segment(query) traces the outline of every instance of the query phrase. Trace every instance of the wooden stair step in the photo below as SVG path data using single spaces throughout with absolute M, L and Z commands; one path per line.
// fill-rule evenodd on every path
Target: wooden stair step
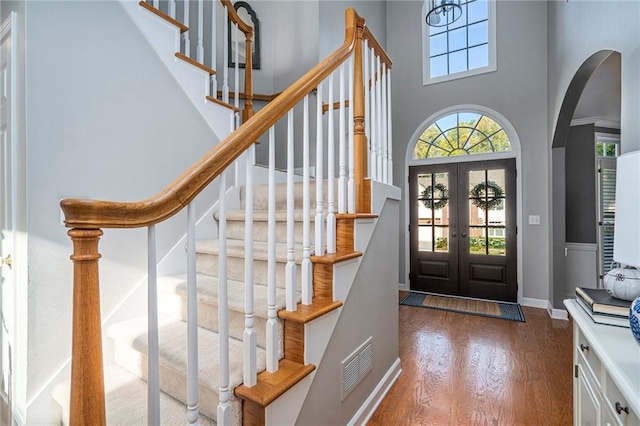
M 208 95 L 204 97 L 206 98 L 205 99 L 211 102 L 215 103 L 224 107 L 232 110 L 235 112 L 240 112 L 240 109 L 231 104 L 228 103 L 214 97 Z
M 150 4 L 144 1 L 140 1 L 139 4 L 141 7 L 145 9 L 168 22 L 180 30 L 181 33 L 187 32 L 189 28 L 187 26 L 166 14 L 160 10 L 155 8 Z
M 216 74 L 216 71 L 209 67 L 183 54 L 179 52 L 175 52 L 175 57 L 188 63 L 206 72 L 211 76 Z
M 300 303 L 297 306 L 296 311 L 291 311 L 281 310 L 277 313 L 279 318 L 301 324 L 305 324 L 317 318 L 342 306 L 343 302 L 339 301 L 335 301 L 319 298 L 314 298 L 314 300 L 311 304 L 307 305 Z

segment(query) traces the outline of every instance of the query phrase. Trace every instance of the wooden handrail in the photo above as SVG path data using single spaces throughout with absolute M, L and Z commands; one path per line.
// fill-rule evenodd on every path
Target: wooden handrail
M 220 0 L 223 6 L 227 7 L 228 11 L 229 18 L 236 24 L 237 24 L 239 29 L 246 35 L 253 32 L 253 28 L 248 24 L 243 21 L 238 14 L 230 0 Z
M 342 45 L 328 57 L 312 69 L 275 99 L 263 108 L 250 120 L 218 144 L 162 191 L 154 196 L 140 202 L 126 202 L 74 199 L 63 199 L 60 204 L 65 216 L 65 225 L 70 228 L 90 229 L 111 228 L 133 228 L 147 226 L 161 222 L 171 217 L 187 206 L 198 194 L 264 133 L 349 57 L 356 45 L 356 28 L 364 28 L 364 19 L 357 15 L 354 9 L 350 8 L 346 11 L 346 24 L 345 39 Z
M 368 40 L 370 47 L 374 49 L 375 53 L 380 57 L 382 63 L 386 64 L 387 69 L 391 68 L 393 64 L 391 60 L 376 38 L 370 31 L 368 27 L 365 27 L 364 30 L 363 39 Z

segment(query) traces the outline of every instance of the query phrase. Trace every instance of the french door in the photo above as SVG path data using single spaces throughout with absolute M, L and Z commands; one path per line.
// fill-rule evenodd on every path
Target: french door
M 515 159 L 416 166 L 410 167 L 410 290 L 515 302 L 517 297 L 516 183 Z

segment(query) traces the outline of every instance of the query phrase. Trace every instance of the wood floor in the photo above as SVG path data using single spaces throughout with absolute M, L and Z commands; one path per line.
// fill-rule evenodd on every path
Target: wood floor
M 502 320 L 401 305 L 399 309 L 399 351 L 403 372 L 369 421 L 370 425 L 572 425 L 572 333 L 570 321 L 550 319 L 546 310 L 523 307 L 526 323 Z

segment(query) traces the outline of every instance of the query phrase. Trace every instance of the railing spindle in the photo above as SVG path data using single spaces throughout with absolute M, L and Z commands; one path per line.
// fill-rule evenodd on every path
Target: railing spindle
M 253 262 L 254 258 L 253 247 L 253 173 L 255 153 L 255 145 L 252 145 L 247 152 L 246 165 L 246 171 L 245 194 L 246 198 L 245 211 L 245 329 L 243 334 L 244 356 L 244 362 L 243 377 L 244 385 L 250 387 L 254 386 L 257 382 L 256 350 L 257 340 L 256 332 L 254 328 L 254 295 L 253 272 Z
M 352 55 L 348 60 L 349 83 L 348 100 L 349 98 L 348 119 L 348 178 L 347 195 L 348 199 L 347 208 L 348 213 L 356 213 L 355 202 L 355 164 L 354 133 L 354 102 L 355 98 L 354 93 L 354 56 Z
M 338 213 L 346 213 L 347 208 L 346 197 L 346 172 L 346 140 L 345 113 L 345 105 L 346 101 L 345 94 L 344 67 L 344 63 L 340 65 L 339 80 L 339 100 L 340 104 L 339 111 L 339 166 L 338 189 Z
M 152 3 L 153 7 L 156 9 L 160 10 L 160 1 L 158 0 L 153 0 Z
M 388 155 L 388 173 L 386 183 L 392 185 L 393 183 L 393 165 L 392 122 L 392 111 L 391 88 L 391 70 L 390 67 L 387 71 L 387 133 Z
M 305 95 L 303 102 L 303 255 L 301 269 L 302 303 L 308 305 L 312 303 L 312 267 L 310 259 L 310 164 L 309 158 L 310 154 L 309 117 L 309 95 Z
M 324 183 L 323 181 L 324 163 L 323 158 L 324 154 L 323 141 L 323 113 L 322 102 L 323 84 L 321 83 L 317 87 L 316 108 L 316 164 L 315 168 L 316 190 L 316 213 L 314 222 L 315 226 L 315 255 L 319 256 L 324 254 L 323 244 L 324 240 L 323 205 L 323 187 Z M 329 105 L 329 115 L 333 115 L 333 106 L 331 102 Z
M 169 0 L 168 5 L 168 9 L 170 17 L 175 19 L 176 17 L 176 4 L 175 0 Z
M 287 260 L 285 272 L 286 276 L 286 311 L 296 311 L 296 293 L 297 289 L 296 278 L 296 265 L 294 261 L 294 235 L 295 231 L 294 212 L 295 193 L 294 184 L 294 137 L 293 108 L 287 112 Z
M 231 425 L 231 408 L 230 401 L 231 393 L 230 389 L 229 356 L 229 339 L 228 306 L 227 266 L 226 217 L 226 175 L 224 172 L 220 174 L 219 185 L 219 219 L 218 284 L 218 325 L 219 347 L 219 403 L 217 409 L 217 424 L 222 425 Z
M 189 37 L 189 30 L 182 33 L 184 54 L 188 57 L 191 57 L 191 45 Z M 188 27 L 189 27 L 190 0 L 184 0 L 183 13 L 183 24 Z
M 217 31 L 217 9 L 218 1 L 213 0 L 211 8 L 211 64 L 211 69 L 217 70 L 217 46 L 218 42 Z M 211 75 L 210 79 L 211 83 L 211 88 L 210 95 L 215 98 L 217 95 L 217 79 L 216 74 Z
M 204 64 L 204 0 L 198 0 L 198 28 L 197 37 L 196 58 L 199 63 Z
M 388 174 L 388 162 L 387 119 L 387 97 L 386 64 L 382 62 L 381 89 L 381 94 L 382 98 L 381 107 L 381 125 L 382 129 L 383 161 L 383 170 L 382 177 L 381 181 L 386 183 Z
M 371 165 L 370 165 L 372 172 L 371 174 L 373 178 L 378 179 L 379 177 L 379 171 L 377 167 L 377 161 L 378 151 L 377 142 L 378 138 L 377 131 L 376 110 L 375 106 L 376 104 L 376 83 L 377 77 L 375 69 L 375 49 L 370 49 L 370 58 L 366 58 L 366 62 L 370 62 L 370 81 L 368 84 L 368 91 L 370 92 L 369 101 L 370 105 L 369 109 L 369 113 L 366 118 L 369 123 L 370 133 L 370 139 L 369 144 L 371 148 Z
M 375 112 L 376 118 L 377 150 L 377 161 L 378 179 L 382 180 L 384 178 L 383 167 L 383 158 L 384 154 L 383 150 L 384 142 L 384 135 L 382 131 L 382 108 L 381 83 L 382 79 L 380 57 L 376 55 L 376 108 Z
M 239 46 L 239 41 L 240 31 L 237 25 L 233 25 L 232 28 L 234 37 L 233 41 L 235 50 L 234 61 L 234 106 L 239 109 Z
M 159 348 L 158 325 L 157 275 L 156 246 L 156 238 L 155 225 L 149 225 L 148 230 L 148 329 L 147 333 L 148 337 L 148 357 L 147 361 L 148 375 L 148 425 L 155 425 L 160 423 L 160 403 L 159 399 L 160 395 L 159 376 Z
M 198 330 L 196 264 L 196 221 L 195 204 L 193 201 L 187 205 L 187 337 L 188 341 L 187 354 L 188 358 L 187 367 L 187 421 L 189 425 L 197 425 L 199 420 L 199 401 L 198 378 Z
M 269 148 L 268 199 L 268 285 L 267 305 L 268 303 L 266 334 L 266 366 L 268 372 L 275 373 L 278 369 L 279 348 L 278 341 L 278 328 L 276 306 L 276 227 L 275 212 L 276 208 L 275 177 L 275 127 L 269 128 Z
M 227 6 L 224 6 L 223 29 L 223 71 L 222 94 L 222 100 L 227 103 L 229 103 L 229 84 L 228 79 L 229 69 L 228 65 L 230 52 L 229 51 L 229 12 Z
M 329 77 L 329 96 L 328 100 L 329 104 L 328 124 L 327 171 L 328 202 L 327 225 L 327 253 L 336 253 L 336 228 L 335 205 L 335 138 L 334 115 L 333 105 L 334 95 L 334 72 Z

